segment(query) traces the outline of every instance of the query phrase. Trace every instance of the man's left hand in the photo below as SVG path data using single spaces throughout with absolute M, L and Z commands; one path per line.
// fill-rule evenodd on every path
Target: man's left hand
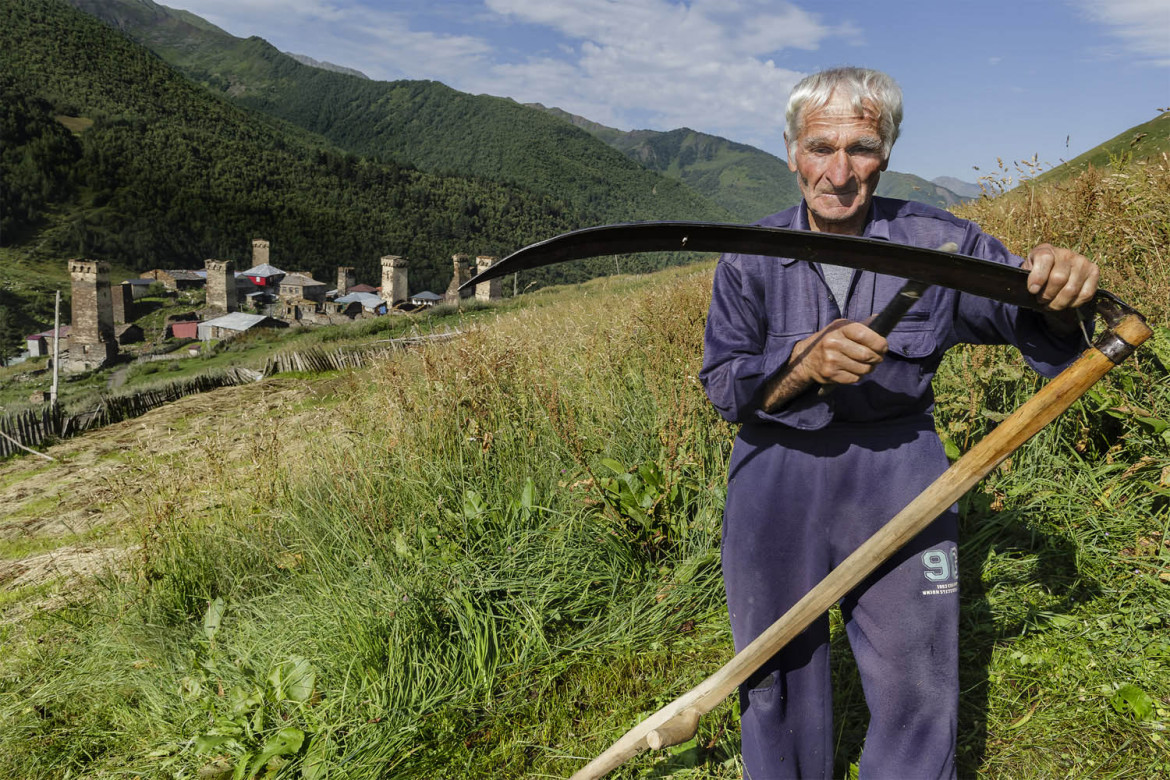
M 1091 300 L 1096 293 L 1099 277 L 1099 268 L 1091 261 L 1070 249 L 1054 247 L 1046 243 L 1037 246 L 1031 251 L 1021 268 L 1030 271 L 1028 278 L 1028 289 L 1048 311 L 1060 311 L 1081 306 Z

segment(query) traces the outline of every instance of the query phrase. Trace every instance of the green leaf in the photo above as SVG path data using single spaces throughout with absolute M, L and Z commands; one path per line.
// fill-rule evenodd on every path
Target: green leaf
M 944 440 L 944 450 L 948 459 L 952 461 L 958 460 L 962 454 L 960 449 L 956 443 L 951 439 Z
M 1154 700 L 1145 692 L 1135 685 L 1127 683 L 1121 686 L 1110 699 L 1110 703 L 1117 712 L 1124 715 L 1131 715 L 1140 722 L 1154 719 Z
M 482 498 L 476 491 L 468 490 L 464 495 L 462 509 L 464 517 L 469 520 L 478 517 L 486 511 L 487 507 Z
M 249 772 L 249 776 L 255 775 L 261 767 L 274 757 L 298 753 L 304 742 L 305 736 L 303 731 L 294 727 L 285 727 L 271 737 L 265 744 L 262 750 L 251 764 Z
M 302 730 L 294 727 L 285 727 L 269 739 L 263 749 L 269 756 L 295 754 L 300 750 L 304 742 L 305 734 Z
M 233 742 L 234 738 L 230 736 L 216 735 L 207 734 L 196 737 L 193 744 L 194 750 L 196 754 L 201 754 L 211 752 L 223 745 L 229 742 Z
M 200 682 L 197 678 L 189 676 L 185 676 L 179 680 L 179 686 L 180 694 L 186 698 L 198 698 L 202 693 L 202 686 Z
M 613 459 L 607 458 L 602 458 L 600 461 L 601 465 L 605 467 L 616 474 L 625 474 L 627 470 L 621 463 Z
M 1135 415 L 1135 419 L 1140 423 L 1150 428 L 1156 436 L 1170 429 L 1170 423 L 1158 418 Z
M 535 502 L 535 485 L 532 478 L 528 477 L 525 481 L 520 500 L 521 506 L 526 510 L 531 510 Z
M 306 659 L 294 657 L 290 660 L 291 668 L 286 677 L 286 692 L 289 699 L 302 704 L 309 702 L 313 696 L 315 688 L 315 673 Z
M 301 703 L 306 703 L 312 698 L 315 687 L 315 673 L 307 660 L 294 656 L 286 661 L 275 666 L 267 678 L 273 689 L 273 697 L 276 702 L 289 700 Z
M 247 777 L 251 777 L 254 773 L 248 773 L 249 761 L 253 754 L 250 752 L 246 752 L 238 759 L 233 775 L 233 780 L 243 780 Z
M 204 632 L 209 642 L 213 641 L 220 627 L 226 605 L 222 597 L 216 597 L 209 605 L 204 617 L 203 624 Z
M 263 691 L 257 687 L 250 692 L 239 686 L 233 686 L 229 693 L 230 713 L 233 718 L 245 717 L 255 709 L 263 705 Z

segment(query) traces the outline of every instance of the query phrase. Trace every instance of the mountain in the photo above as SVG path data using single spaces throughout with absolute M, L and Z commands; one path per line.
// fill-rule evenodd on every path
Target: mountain
M 298 127 L 242 107 L 190 81 L 145 48 L 88 15 L 56 0 L 12 0 L 0 5 L 0 240 L 6 267 L 23 261 L 63 263 L 69 257 L 105 259 L 131 269 L 201 267 L 206 258 L 228 259 L 250 265 L 250 238 L 271 239 L 274 263 L 331 278 L 337 265 L 356 266 L 360 281 L 378 283 L 381 255 L 394 254 L 408 258 L 412 289 L 444 289 L 450 277 L 450 257 L 456 253 L 500 255 L 553 234 L 600 221 L 603 208 L 616 211 L 613 188 L 589 192 L 580 205 L 512 183 L 420 171 L 386 160 L 359 158 Z M 612 266 L 563 263 L 553 275 L 525 274 L 529 282 L 581 281 Z M 651 270 L 667 260 L 647 257 L 627 265 L 628 270 Z M 363 85 L 362 79 L 315 71 Z M 192 30 L 191 22 L 180 15 L 170 18 Z M 30 333 L 36 324 L 21 320 L 18 327 Z
M 650 169 L 681 181 L 734 214 L 742 221 L 752 222 L 799 202 L 801 197 L 794 175 L 788 169 L 786 161 L 757 148 L 686 128 L 669 131 L 636 130 L 624 131 L 608 127 L 557 108 L 549 108 L 539 104 L 527 104 L 582 129 Z M 910 174 L 888 171 L 883 173 L 877 191 L 879 195 L 923 202 L 945 208 L 964 199 L 947 188 Z
M 882 173 L 876 193 L 881 196 L 921 202 L 945 208 L 967 200 L 944 187 L 915 175 L 888 170 Z
M 976 183 L 969 183 L 954 177 L 942 176 L 931 180 L 931 183 L 941 186 L 961 197 L 966 199 L 977 198 L 982 194 L 982 188 Z
M 370 81 L 369 76 L 355 69 L 345 67 L 328 62 L 320 61 L 306 55 L 289 52 L 283 52 L 288 56 L 300 63 L 308 66 L 330 71 L 350 75 Z
M 486 178 L 546 194 L 609 222 L 649 219 L 733 219 L 732 215 L 677 181 L 648 170 L 579 129 L 508 99 L 462 93 L 434 81 L 372 81 L 303 65 L 258 37 L 239 39 L 214 26 L 146 0 L 69 0 L 72 4 L 105 21 L 146 46 L 195 81 L 245 107 L 255 109 L 319 135 L 349 153 L 389 160 L 426 171 Z
M 527 104 L 533 108 L 545 112 L 584 130 L 649 169 L 678 180 L 729 211 L 741 221 L 751 222 L 799 202 L 801 196 L 793 176 L 784 161 L 757 148 L 686 128 L 664 132 L 648 130 L 624 131 L 608 127 L 557 108 L 548 108 L 540 104 Z

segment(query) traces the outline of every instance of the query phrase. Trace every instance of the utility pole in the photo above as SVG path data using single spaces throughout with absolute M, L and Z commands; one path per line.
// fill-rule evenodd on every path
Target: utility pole
M 59 372 L 60 334 L 60 289 L 56 290 L 55 306 L 53 362 L 53 379 L 50 394 L 50 403 L 53 408 L 57 405 Z

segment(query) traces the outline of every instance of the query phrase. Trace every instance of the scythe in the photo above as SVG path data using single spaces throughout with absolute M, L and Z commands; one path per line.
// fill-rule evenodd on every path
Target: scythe
M 1099 290 L 1093 302 L 1107 327 L 1088 350 L 971 449 L 752 642 L 700 684 L 649 716 L 573 775 L 571 780 L 590 780 L 600 778 L 646 748 L 655 750 L 685 742 L 695 735 L 699 718 L 720 703 L 764 663 L 1028 440 L 1068 408 L 1094 384 L 1153 334 L 1142 315 L 1105 290 Z M 683 222 L 653 222 L 597 227 L 572 232 L 523 248 L 465 283 L 465 287 L 520 270 L 573 259 L 603 255 L 653 251 L 729 252 L 801 259 L 836 264 L 943 286 L 1032 309 L 1042 308 L 1027 291 L 1025 270 L 947 252 L 900 245 L 885 241 L 765 227 Z

